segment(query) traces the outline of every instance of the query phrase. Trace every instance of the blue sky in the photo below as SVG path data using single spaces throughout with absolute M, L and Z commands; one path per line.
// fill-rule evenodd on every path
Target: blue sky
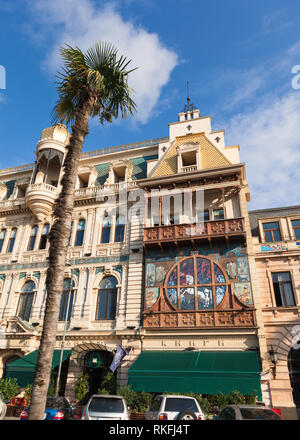
M 240 144 L 241 161 L 246 162 L 252 200 L 248 208 L 255 209 L 299 204 L 300 184 L 299 172 L 300 164 L 300 90 L 292 88 L 292 67 L 300 64 L 300 36 L 299 32 L 300 0 L 288 0 L 284 2 L 277 0 L 162 0 L 123 0 L 112 2 L 97 0 L 2 0 L 0 4 L 0 64 L 6 68 L 6 90 L 0 90 L 0 168 L 34 162 L 34 150 L 43 128 L 50 126 L 50 112 L 56 101 L 55 74 L 60 64 L 58 49 L 61 44 L 66 43 L 85 49 L 96 41 L 105 40 L 114 43 L 122 53 L 133 59 L 132 65 L 140 67 L 132 79 L 138 111 L 134 119 L 101 126 L 93 120 L 90 125 L 90 133 L 85 142 L 84 151 L 149 139 L 168 135 L 168 123 L 175 122 L 186 101 L 186 80 L 190 82 L 191 101 L 200 109 L 202 116 L 211 114 L 213 130 L 225 129 L 226 145 Z

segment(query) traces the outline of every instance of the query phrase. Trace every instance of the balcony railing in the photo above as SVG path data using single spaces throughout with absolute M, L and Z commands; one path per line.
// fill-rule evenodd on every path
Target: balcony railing
M 251 309 L 249 310 L 213 310 L 170 312 L 144 312 L 143 324 L 143 328 L 152 330 L 166 328 L 214 328 L 251 327 L 255 327 L 256 325 L 255 309 Z
M 181 240 L 187 240 L 226 236 L 235 236 L 244 235 L 245 231 L 244 226 L 244 218 L 236 218 L 234 219 L 218 220 L 205 222 L 194 224 L 180 224 L 164 226 L 146 227 L 144 229 L 144 244 L 180 241 Z
M 198 167 L 197 169 L 197 165 L 191 165 L 187 166 L 183 166 L 181 169 L 182 174 L 183 173 L 187 173 L 197 171 Z
M 114 191 L 118 191 L 124 189 L 132 189 L 137 187 L 137 183 L 136 181 L 133 181 L 129 182 L 124 182 L 108 184 L 105 184 L 101 186 L 98 186 L 82 188 L 75 190 L 75 197 L 95 197 L 99 192 L 99 194 L 105 192 Z

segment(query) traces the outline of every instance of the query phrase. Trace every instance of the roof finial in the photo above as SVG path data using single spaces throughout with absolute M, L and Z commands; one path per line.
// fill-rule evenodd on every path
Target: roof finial
M 184 106 L 184 110 L 183 110 L 185 113 L 194 110 L 194 104 L 192 104 L 190 103 L 189 88 L 189 81 L 187 81 L 187 105 Z
M 189 81 L 187 81 L 187 108 L 189 112 L 190 110 L 190 104 L 189 89 Z

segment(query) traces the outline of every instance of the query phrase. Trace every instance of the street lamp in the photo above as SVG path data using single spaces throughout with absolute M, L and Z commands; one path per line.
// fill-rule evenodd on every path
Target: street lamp
M 273 366 L 274 370 L 273 370 L 274 372 L 274 380 L 276 377 L 276 370 L 277 358 L 277 354 L 274 350 L 272 345 L 271 348 L 269 351 L 270 359 L 274 367 Z
M 65 338 L 67 330 L 68 322 L 68 318 L 70 310 L 70 303 L 72 284 L 72 280 L 69 287 L 68 296 L 68 298 L 66 311 L 66 315 L 64 327 L 64 331 L 62 340 L 60 357 L 58 373 L 57 379 L 56 386 L 55 396 L 57 397 L 58 395 L 59 385 L 61 373 L 64 347 Z M 71 304 L 71 308 L 72 310 L 72 306 Z

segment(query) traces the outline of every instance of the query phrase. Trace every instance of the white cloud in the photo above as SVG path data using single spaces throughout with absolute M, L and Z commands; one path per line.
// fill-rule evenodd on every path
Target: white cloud
M 40 20 L 40 26 L 41 32 L 46 25 L 44 32 L 51 32 L 55 37 L 55 43 L 46 56 L 43 65 L 48 70 L 53 72 L 58 70 L 60 65 L 59 46 L 67 43 L 85 50 L 94 43 L 100 41 L 109 41 L 119 49 L 119 53 L 124 55 L 132 60 L 132 67 L 140 67 L 130 75 L 130 85 L 135 90 L 134 99 L 138 107 L 136 119 L 144 124 L 150 117 L 159 99 L 163 87 L 168 83 L 171 73 L 178 61 L 176 53 L 163 45 L 157 34 L 151 33 L 139 26 L 124 20 L 114 7 L 110 5 L 96 7 L 91 0 L 33 0 L 31 4 L 36 17 Z
M 252 203 L 248 206 L 252 209 L 286 206 L 299 204 L 300 184 L 300 126 L 299 122 L 300 108 L 300 91 L 292 91 L 279 98 L 268 98 L 260 102 L 254 110 L 232 117 L 226 129 L 228 145 L 239 143 L 241 160 L 246 163 L 246 172 L 250 187 Z

